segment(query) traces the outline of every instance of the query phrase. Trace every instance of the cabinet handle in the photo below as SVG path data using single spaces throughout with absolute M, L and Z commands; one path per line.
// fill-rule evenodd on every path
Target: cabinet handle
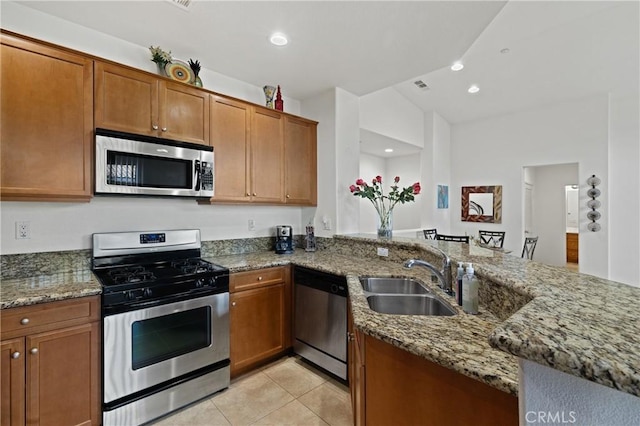
M 348 341 L 354 341 L 355 339 L 355 337 L 353 333 L 347 332 L 347 335 Z
M 20 352 L 16 351 L 11 354 L 11 357 L 14 359 L 18 359 L 20 356 L 21 355 Z
M 157 125 L 153 125 L 152 128 L 154 130 L 158 130 L 159 127 Z
M 260 275 L 257 279 L 258 281 L 262 281 L 263 277 L 261 276 Z
M 286 198 L 289 199 L 290 197 L 289 193 L 288 195 L 287 193 Z
M 234 302 L 236 301 L 232 302 L 232 306 L 236 306 L 236 302 Z
M 164 132 L 168 131 L 167 130 L 166 126 L 165 128 L 164 126 L 161 130 Z
M 28 318 L 24 318 L 20 320 L 20 324 L 25 325 L 29 324 L 30 320 Z
M 30 352 L 33 356 L 34 355 L 38 353 L 38 348 L 35 348 L 35 347 L 31 349 Z
M 250 193 L 247 192 L 246 195 L 248 198 L 250 195 Z
M 258 195 L 254 192 L 253 195 L 254 196 Z

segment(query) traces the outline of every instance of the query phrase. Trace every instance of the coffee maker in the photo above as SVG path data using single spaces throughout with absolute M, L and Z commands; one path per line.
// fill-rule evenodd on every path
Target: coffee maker
M 293 236 L 292 226 L 285 225 L 281 225 L 276 227 L 276 237 L 275 250 L 276 254 L 288 254 L 293 253 L 294 249 Z

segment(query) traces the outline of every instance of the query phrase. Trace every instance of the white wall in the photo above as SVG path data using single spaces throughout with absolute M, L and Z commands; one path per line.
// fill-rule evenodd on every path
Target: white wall
M 477 234 L 479 227 L 506 231 L 505 248 L 520 254 L 524 230 L 522 208 L 523 202 L 522 167 L 574 163 L 579 163 L 580 199 L 586 198 L 586 180 L 592 173 L 602 177 L 604 186 L 608 186 L 608 97 L 603 95 L 556 104 L 503 116 L 453 125 L 451 135 L 451 168 L 450 207 L 452 232 Z M 460 204 L 461 186 L 503 185 L 503 219 L 501 224 L 481 224 L 460 221 Z M 600 198 L 603 204 L 602 232 L 586 233 L 586 220 L 581 221 L 580 255 L 580 272 L 608 278 L 608 199 L 606 193 Z M 611 241 L 616 246 L 627 244 L 625 240 Z M 540 254 L 536 248 L 536 257 Z
M 329 90 L 311 99 L 302 102 L 302 112 L 305 117 L 318 121 L 317 134 L 317 207 L 302 208 L 302 222 L 305 226 L 310 223 L 315 224 L 315 236 L 329 237 L 335 234 L 335 229 L 337 210 L 337 200 L 335 189 L 337 187 L 336 138 L 335 128 L 336 124 L 336 98 L 334 90 Z
M 424 113 L 425 133 L 424 149 L 421 154 L 421 181 L 423 192 L 423 207 L 421 215 L 421 225 L 422 229 L 431 228 L 436 228 L 439 233 L 446 234 L 450 233 L 452 213 L 451 198 L 452 200 L 451 171 L 451 125 L 436 112 Z M 449 209 L 437 209 L 437 185 L 449 185 Z
M 623 99 L 612 99 L 610 103 L 609 173 L 608 185 L 600 185 L 601 190 L 605 190 L 610 194 L 609 217 L 610 235 L 609 277 L 613 280 L 640 286 L 640 223 L 638 219 L 640 207 L 640 99 L 637 94 Z
M 336 108 L 336 155 L 335 160 L 336 166 L 337 184 L 335 188 L 336 203 L 337 207 L 336 214 L 336 234 L 347 234 L 359 232 L 359 201 L 350 193 L 349 188 L 358 177 L 360 148 L 359 143 L 359 98 L 343 89 L 335 88 Z
M 199 206 L 194 200 L 168 199 L 112 198 L 98 197 L 87 203 L 52 203 L 0 202 L 1 218 L 0 252 L 4 254 L 81 249 L 91 248 L 90 235 L 95 232 L 177 228 L 200 228 L 204 240 L 275 235 L 275 225 L 291 224 L 295 233 L 303 233 L 306 222 L 301 222 L 301 207 L 231 206 Z M 155 72 L 155 64 L 151 63 L 148 49 L 33 10 L 14 3 L 0 2 L 2 17 L 2 27 L 6 29 L 149 71 Z M 263 89 L 204 68 L 201 75 L 206 88 L 260 104 L 264 102 Z M 30 221 L 32 237 L 28 240 L 15 240 L 15 221 Z M 287 112 L 298 113 L 301 105 L 298 101 L 284 98 Z M 256 227 L 254 231 L 248 231 L 248 219 L 255 219 Z M 325 184 L 319 180 L 319 189 Z
M 422 111 L 393 88 L 386 88 L 360 97 L 360 127 L 364 129 L 414 145 L 422 147 L 424 142 L 424 119 Z
M 550 265 L 559 266 L 566 266 L 566 185 L 577 182 L 578 176 L 578 164 L 564 164 L 559 165 L 535 167 L 535 177 L 533 182 L 535 189 L 533 196 L 533 229 L 539 238 L 534 254 L 534 260 Z M 579 217 L 584 221 L 584 214 L 578 209 Z
M 595 425 L 624 426 L 637 424 L 640 417 L 640 401 L 638 397 L 543 366 L 527 360 L 520 359 L 519 389 L 520 425 L 532 425 L 536 424 L 555 425 L 573 424 L 578 425 Z

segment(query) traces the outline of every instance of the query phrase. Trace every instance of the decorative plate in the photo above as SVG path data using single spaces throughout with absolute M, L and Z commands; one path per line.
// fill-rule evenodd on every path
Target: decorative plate
M 166 64 L 165 71 L 168 77 L 174 80 L 179 81 L 185 83 L 192 84 L 195 80 L 195 76 L 188 64 L 180 60 L 172 59 L 172 62 Z

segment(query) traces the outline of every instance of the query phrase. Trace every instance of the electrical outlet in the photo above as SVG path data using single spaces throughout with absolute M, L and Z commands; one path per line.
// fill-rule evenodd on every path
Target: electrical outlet
M 325 230 L 331 230 L 331 220 L 327 218 L 323 221 L 324 229 Z
M 30 239 L 30 222 L 26 221 L 20 221 L 15 223 L 16 239 Z
M 377 250 L 377 255 L 380 256 L 388 257 L 388 248 L 378 247 Z
M 248 230 L 250 231 L 254 231 L 255 229 L 255 220 L 253 219 L 249 219 L 248 222 Z

